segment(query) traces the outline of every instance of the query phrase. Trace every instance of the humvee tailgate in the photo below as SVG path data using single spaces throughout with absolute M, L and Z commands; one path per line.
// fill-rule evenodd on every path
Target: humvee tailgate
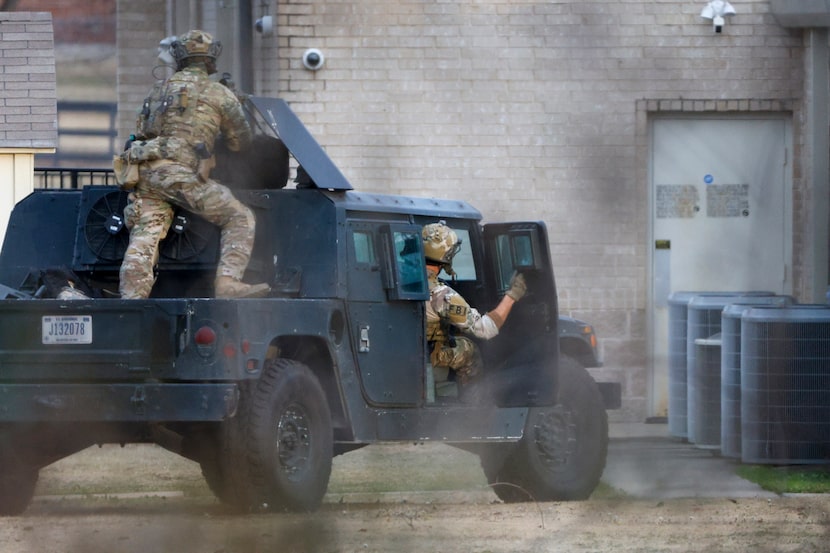
M 181 300 L 128 301 L 126 300 L 63 300 L 6 301 L 0 304 L 0 381 L 86 381 L 100 379 L 114 381 L 152 376 L 154 368 L 159 367 L 166 361 L 168 365 L 176 353 L 176 314 L 184 316 L 187 301 Z

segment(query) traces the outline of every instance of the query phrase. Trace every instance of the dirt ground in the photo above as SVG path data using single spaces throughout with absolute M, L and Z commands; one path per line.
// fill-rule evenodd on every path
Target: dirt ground
M 105 447 L 89 449 L 43 470 L 35 500 L 24 516 L 0 519 L 0 551 L 6 553 L 85 552 L 127 553 L 140 552 L 203 553 L 418 552 L 467 553 L 585 551 L 830 552 L 830 496 L 822 495 L 760 499 L 715 498 L 666 500 L 634 499 L 608 494 L 582 502 L 502 504 L 487 487 L 473 456 L 438 444 L 427 446 L 373 446 L 336 458 L 329 494 L 321 511 L 311 514 L 265 514 L 241 515 L 228 512 L 209 495 L 196 465 L 152 446 Z M 457 475 L 448 481 L 434 475 Z
M 320 512 L 310 515 L 266 514 L 242 516 L 226 515 L 212 502 L 162 499 L 118 502 L 72 501 L 35 506 L 27 516 L 4 520 L 0 532 L 0 549 L 7 553 L 34 552 L 204 552 L 208 553 L 301 552 L 437 552 L 450 553 L 586 551 L 817 552 L 830 549 L 828 502 L 824 497 L 774 500 L 672 500 L 658 503 L 651 501 L 602 500 L 586 502 L 506 505 L 497 503 L 414 503 L 326 504 Z

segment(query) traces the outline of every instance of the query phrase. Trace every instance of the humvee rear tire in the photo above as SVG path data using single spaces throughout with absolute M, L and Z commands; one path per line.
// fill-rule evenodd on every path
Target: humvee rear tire
M 224 504 L 243 510 L 248 510 L 252 509 L 247 478 L 246 454 L 243 442 L 244 436 L 244 424 L 240 415 L 237 416 L 222 422 L 215 432 L 205 437 L 205 450 L 199 458 L 203 476 L 214 495 Z
M 598 484 L 605 466 L 608 442 L 608 421 L 602 397 L 593 378 L 579 363 L 566 355 L 560 358 L 559 391 L 559 403 L 553 408 L 531 408 L 525 426 L 524 436 L 516 446 L 508 451 L 498 444 L 482 452 L 481 459 L 486 476 L 498 497 L 506 502 L 576 500 L 587 499 Z
M 277 359 L 268 363 L 251 395 L 248 413 L 247 456 L 250 488 L 258 507 L 270 510 L 313 511 L 319 507 L 327 489 L 331 472 L 333 452 L 333 437 L 330 412 L 325 394 L 318 380 L 308 367 L 296 361 L 285 359 Z
M 231 504 L 233 503 L 228 494 L 225 482 L 223 478 L 218 459 L 214 458 L 199 460 L 202 474 L 209 488 L 213 493 L 221 502 Z
M 21 514 L 27 509 L 34 495 L 35 487 L 38 479 L 39 473 L 38 469 L 25 468 L 13 470 L 9 470 L 5 467 L 0 467 L 0 516 L 12 516 Z

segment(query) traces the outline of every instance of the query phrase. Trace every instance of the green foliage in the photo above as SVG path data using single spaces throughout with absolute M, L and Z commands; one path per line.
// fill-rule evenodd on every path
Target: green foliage
M 629 497 L 625 492 L 617 488 L 615 488 L 601 481 L 597 487 L 591 495 L 589 499 L 596 500 L 601 500 L 624 499 Z
M 830 467 L 822 466 L 778 466 L 756 465 L 741 465 L 737 471 L 738 475 L 748 480 L 756 483 L 766 490 L 778 493 L 830 493 Z

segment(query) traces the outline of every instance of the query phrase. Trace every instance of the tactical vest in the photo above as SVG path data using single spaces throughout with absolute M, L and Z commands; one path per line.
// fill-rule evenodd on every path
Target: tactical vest
M 203 94 L 205 87 L 211 83 L 207 79 L 177 78 L 175 74 L 171 79 L 156 82 L 149 95 L 145 98 L 137 119 L 136 128 L 141 138 L 148 139 L 154 138 L 163 134 L 165 130 L 165 123 L 168 123 L 168 113 L 175 114 L 179 127 L 188 128 L 192 123 L 199 97 Z
M 154 138 L 160 135 L 162 131 L 164 113 L 169 109 L 174 100 L 173 96 L 170 92 L 170 85 L 168 80 L 157 81 L 150 93 L 145 99 L 143 103 L 136 122 L 136 128 L 141 138 L 147 139 Z

